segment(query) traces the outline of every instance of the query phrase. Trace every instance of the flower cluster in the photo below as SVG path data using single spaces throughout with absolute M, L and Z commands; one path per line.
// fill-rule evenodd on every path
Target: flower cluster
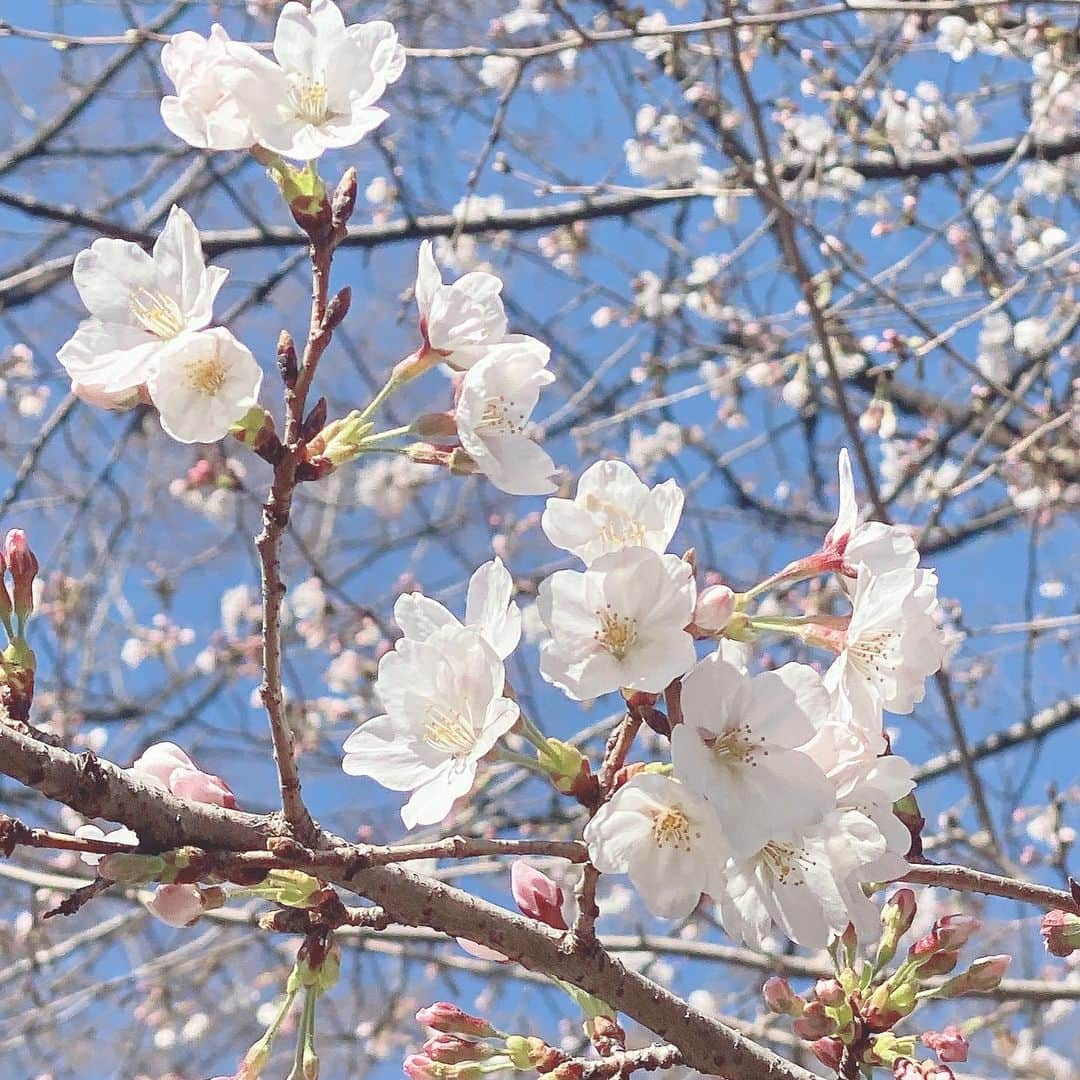
M 225 328 L 210 328 L 213 302 L 229 271 L 205 264 L 199 231 L 187 213 L 175 205 L 150 255 L 133 242 L 101 238 L 76 256 L 73 271 L 74 284 L 91 317 L 81 323 L 73 337 L 62 346 L 57 356 L 72 380 L 73 391 L 90 404 L 116 410 L 149 401 L 158 409 L 164 431 L 184 443 L 217 441 L 256 403 L 263 373 L 249 350 Z
M 964 915 L 946 915 L 936 920 L 928 932 L 911 945 L 905 958 L 890 970 L 901 938 L 909 931 L 917 913 L 915 897 L 910 889 L 899 889 L 881 910 L 881 934 L 873 961 L 858 958 L 853 936 L 845 934 L 835 949 L 835 977 L 819 979 L 806 996 L 796 994 L 785 979 L 772 976 L 762 987 L 766 1004 L 774 1012 L 792 1017 L 794 1034 L 808 1042 L 817 1059 L 838 1072 L 845 1061 L 869 1071 L 875 1066 L 890 1068 L 898 1080 L 954 1080 L 949 1064 L 967 1061 L 969 1045 L 966 1035 L 982 1025 L 975 1020 L 964 1028 L 953 1025 L 915 1035 L 899 1035 L 893 1030 L 928 1002 L 996 989 L 1009 965 L 1009 957 L 1001 955 L 977 958 L 963 973 L 942 980 L 957 967 L 961 950 L 980 929 L 979 921 Z M 937 1055 L 938 1060 L 914 1060 L 918 1041 Z
M 649 488 L 625 462 L 599 461 L 582 474 L 575 496 L 550 498 L 540 523 L 549 540 L 581 561 L 583 568 L 558 570 L 539 584 L 537 609 L 547 633 L 540 646 L 540 674 L 576 702 L 620 692 L 671 738 L 671 765 L 636 765 L 597 810 L 584 831 L 591 861 L 602 873 L 626 873 L 653 915 L 682 918 L 709 894 L 728 933 L 758 946 L 775 923 L 796 942 L 818 947 L 853 923 L 863 937 L 875 937 L 879 919 L 861 884 L 902 876 L 912 835 L 892 809 L 914 789 L 911 765 L 889 751 L 882 729 L 883 712 L 910 712 L 942 659 L 942 637 L 935 621 L 936 578 L 917 567 L 919 555 L 909 534 L 879 522 L 860 523 L 849 460 L 840 454 L 840 513 L 818 550 L 741 595 L 721 583 L 698 593 L 693 562 L 668 552 L 682 513 L 683 493 L 671 479 Z M 408 826 L 442 820 L 471 787 L 479 761 L 517 721 L 520 713 L 505 689 L 503 663 L 519 642 L 520 620 L 508 572 L 497 559 L 473 575 L 463 623 L 436 601 L 414 593 L 400 598 L 394 612 L 404 636 L 380 664 L 376 688 L 387 713 L 361 726 L 346 742 L 345 770 L 413 794 L 402 815 Z M 836 575 L 851 614 L 783 617 L 752 612 L 760 593 L 823 574 Z M 837 654 L 824 677 L 802 662 L 751 675 L 733 644 L 767 632 L 782 632 Z M 520 730 L 537 747 L 538 763 L 561 791 L 580 796 L 588 765 L 577 750 L 544 736 L 523 716 Z M 717 650 L 698 661 L 695 639 L 719 639 Z M 668 697 L 668 717 L 653 706 Z
M 390 83 L 396 82 L 404 69 L 405 53 L 390 22 L 346 25 L 339 9 L 331 0 L 312 0 L 310 7 L 294 2 L 286 3 L 279 16 L 273 44 L 275 63 L 246 44 L 232 41 L 221 25 L 214 26 L 208 39 L 193 32 L 178 33 L 162 51 L 162 63 L 177 92 L 162 99 L 161 116 L 170 130 L 194 147 L 216 150 L 236 150 L 259 146 L 294 160 L 312 160 L 330 149 L 353 146 L 382 123 L 388 114 L 376 105 Z

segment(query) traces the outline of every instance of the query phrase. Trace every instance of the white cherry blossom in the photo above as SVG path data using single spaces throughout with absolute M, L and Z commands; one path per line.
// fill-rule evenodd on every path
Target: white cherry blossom
M 910 847 L 911 837 L 907 828 L 893 812 L 893 805 L 915 788 L 914 772 L 911 763 L 901 756 L 888 753 L 885 737 L 854 724 L 841 703 L 841 707 L 830 721 L 819 726 L 813 737 L 802 749 L 824 771 L 834 788 L 837 808 L 857 810 L 872 820 L 886 839 L 886 853 L 881 864 L 873 867 L 874 879 L 885 880 L 901 875 L 904 869 L 903 859 Z
M 886 843 L 876 825 L 860 812 L 837 810 L 804 834 L 777 835 L 749 858 L 730 859 L 722 871 L 722 883 L 711 893 L 718 904 L 718 918 L 729 935 L 759 949 L 774 923 L 794 942 L 810 948 L 824 948 L 831 934 L 841 934 L 854 915 L 862 922 L 865 904 L 877 915 L 873 904 L 863 896 L 855 883 L 873 877 L 865 868 L 873 866 L 885 852 Z
M 150 396 L 159 411 L 162 427 L 172 438 L 185 443 L 206 443 L 218 441 L 256 402 L 262 379 L 262 372 L 252 353 L 225 328 L 214 328 L 204 331 L 184 334 L 161 346 L 147 380 Z
M 843 579 L 855 579 L 859 566 L 865 566 L 874 574 L 883 574 L 896 569 L 911 569 L 917 565 L 919 557 L 915 543 L 910 534 L 894 526 L 879 522 L 865 522 L 860 524 L 849 453 L 844 447 L 839 454 L 839 507 L 836 521 L 826 535 L 824 551 L 839 558 Z
M 285 4 L 278 19 L 273 47 L 277 63 L 258 55 L 256 63 L 237 64 L 229 74 L 229 89 L 250 121 L 257 143 L 288 158 L 307 160 L 318 158 L 325 150 L 353 146 L 382 123 L 388 114 L 376 105 L 390 83 L 396 82 L 404 70 L 405 54 L 392 25 L 384 20 L 347 26 L 338 7 L 329 0 L 312 0 L 310 7 L 294 2 Z
M 692 637 L 684 629 L 691 620 L 696 594 L 691 566 L 674 555 L 661 555 L 647 548 L 626 548 L 598 558 L 586 571 L 559 570 L 539 585 L 538 610 L 551 636 L 541 647 L 540 669 L 542 676 L 576 700 L 585 700 L 624 688 L 658 693 L 696 662 Z
M 521 634 L 521 612 L 513 598 L 514 588 L 513 579 L 499 557 L 480 566 L 471 577 L 468 588 L 464 624 L 479 632 L 500 658 L 505 659 L 517 648 Z M 394 606 L 394 618 L 406 637 L 416 641 L 426 641 L 437 631 L 446 627 L 459 627 L 463 624 L 440 602 L 419 592 L 401 594 Z
M 876 576 L 864 565 L 859 571 L 853 601 L 853 611 L 846 630 L 825 631 L 825 642 L 840 652 L 824 677 L 829 692 L 840 694 L 849 705 L 854 722 L 877 734 L 880 730 L 882 710 L 902 714 L 910 713 L 925 694 L 925 680 L 940 668 L 944 654 L 944 637 L 933 616 L 938 606 L 936 574 L 927 570 L 898 569 Z
M 139 843 L 139 839 L 136 833 L 127 827 L 121 826 L 107 833 L 94 824 L 84 824 L 74 829 L 74 835 L 79 838 L 93 840 L 105 840 L 113 843 L 130 844 L 133 850 Z M 90 866 L 96 867 L 105 855 L 94 852 L 82 852 L 80 856 L 81 861 Z
M 830 702 L 819 675 L 806 665 L 793 663 L 750 677 L 714 653 L 695 666 L 682 680 L 681 701 L 684 720 L 671 733 L 671 749 L 675 775 L 714 807 L 723 832 L 735 851 L 746 856 L 759 849 L 773 836 L 803 829 L 819 821 L 836 806 L 834 790 L 822 770 L 798 747 L 812 737 L 815 725 L 828 713 Z
M 162 119 L 170 131 L 193 147 L 222 151 L 246 149 L 256 142 L 250 117 L 231 90 L 236 74 L 246 66 L 257 68 L 263 61 L 251 46 L 232 41 L 220 25 L 214 24 L 208 39 L 190 30 L 174 35 L 161 51 L 161 62 L 166 74 L 175 86 L 176 94 L 165 96 L 161 103 Z
M 502 695 L 504 680 L 503 662 L 477 630 L 470 627 L 445 626 L 421 641 L 404 638 L 380 660 L 376 690 L 387 712 L 362 724 L 344 743 L 343 769 L 348 775 L 369 776 L 391 790 L 413 792 L 400 814 L 407 828 L 440 822 L 449 814 L 455 800 L 468 794 L 474 781 L 478 762 L 518 719 L 518 705 Z
M 647 547 L 659 553 L 665 552 L 678 525 L 683 506 L 684 496 L 676 481 L 670 479 L 651 488 L 641 481 L 631 467 L 622 461 L 598 461 L 582 473 L 574 499 L 549 498 L 542 519 L 543 530 L 552 544 L 577 556 L 587 566 L 600 556 L 631 546 Z
M 229 271 L 205 264 L 200 237 L 190 215 L 175 205 L 150 255 L 133 242 L 101 237 L 74 258 L 73 282 L 92 318 L 81 323 L 73 337 L 59 349 L 58 357 L 72 379 L 86 394 L 112 397 L 132 393 L 145 384 L 163 345 L 187 331 L 201 330 L 211 323 L 213 302 Z
M 711 807 L 678 781 L 662 775 L 642 772 L 620 787 L 587 824 L 583 834 L 592 864 L 603 874 L 627 873 L 648 911 L 661 918 L 683 918 L 694 912 L 704 892 L 710 892 L 727 853 Z
M 466 372 L 460 387 L 455 412 L 455 420 L 461 445 L 474 461 L 478 470 L 502 491 L 516 495 L 538 495 L 550 493 L 556 487 L 551 479 L 556 467 L 550 456 L 528 435 L 529 421 L 543 387 L 554 381 L 554 375 L 546 369 L 551 353 L 546 346 L 532 338 L 513 336 L 500 344 L 491 346 L 483 357 Z
M 484 271 L 471 271 L 450 284 L 444 284 L 434 256 L 432 242 L 426 239 L 420 246 L 415 292 L 420 318 L 420 324 L 426 347 L 440 354 L 449 365 L 460 370 L 470 368 L 485 355 L 489 347 L 503 341 L 507 334 L 508 324 L 501 297 L 502 281 L 494 274 Z

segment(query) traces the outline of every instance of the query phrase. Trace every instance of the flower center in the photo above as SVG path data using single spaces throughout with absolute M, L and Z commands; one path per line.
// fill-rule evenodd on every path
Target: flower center
M 317 127 L 325 123 L 329 115 L 327 105 L 327 89 L 324 83 L 309 79 L 296 77 L 293 81 L 290 92 L 290 101 L 297 115 L 308 123 Z
M 447 711 L 432 703 L 428 703 L 424 709 L 428 720 L 424 727 L 422 737 L 432 748 L 456 758 L 467 756 L 475 748 L 476 736 L 472 726 L 459 711 Z
M 639 546 L 643 544 L 646 532 L 645 526 L 638 520 L 617 506 L 595 495 L 589 494 L 584 501 L 585 508 L 590 514 L 601 515 L 605 518 L 600 530 L 601 539 L 616 545 Z
M 768 751 L 761 748 L 765 741 L 764 735 L 755 737 L 749 724 L 744 724 L 738 727 L 726 730 L 720 733 L 700 727 L 698 733 L 704 744 L 724 765 L 748 764 L 756 767 L 758 754 L 767 756 Z
M 188 384 L 196 392 L 208 398 L 213 397 L 219 393 L 225 384 L 227 373 L 227 364 L 215 353 L 186 362 L 185 371 Z
M 180 334 L 184 329 L 184 322 L 178 305 L 170 297 L 139 287 L 131 292 L 129 299 L 129 309 L 133 318 L 147 331 L 162 339 L 170 339 Z
M 798 886 L 806 884 L 804 870 L 816 862 L 806 850 L 787 843 L 771 841 L 762 848 L 759 856 L 773 876 L 783 885 L 792 884 Z
M 525 414 L 516 410 L 513 401 L 507 399 L 503 394 L 486 400 L 481 423 L 483 427 L 498 432 L 508 434 L 516 434 L 522 432 L 526 419 Z
M 622 661 L 637 641 L 638 631 L 636 620 L 613 611 L 610 604 L 603 610 L 596 611 L 596 616 L 600 623 L 600 627 L 593 635 L 595 641 L 618 660 Z
M 880 683 L 899 668 L 901 661 L 900 634 L 894 630 L 882 630 L 860 636 L 859 639 L 847 641 L 847 650 L 850 660 L 863 675 L 876 683 Z
M 652 810 L 652 833 L 658 847 L 672 846 L 688 852 L 691 850 L 691 822 L 680 805 Z

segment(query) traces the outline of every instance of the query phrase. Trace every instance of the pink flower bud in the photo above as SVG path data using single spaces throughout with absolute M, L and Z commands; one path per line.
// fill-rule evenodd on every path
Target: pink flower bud
M 457 1064 L 469 1061 L 484 1061 L 496 1052 L 487 1044 L 462 1038 L 458 1036 L 440 1033 L 425 1041 L 422 1050 L 432 1061 L 444 1064 Z
M 883 909 L 882 918 L 883 922 L 887 922 L 891 931 L 899 938 L 910 929 L 917 911 L 917 906 L 914 892 L 906 887 L 894 892 Z
M 15 613 L 21 620 L 26 620 L 33 611 L 32 585 L 39 568 L 38 560 L 30 548 L 24 530 L 14 529 L 8 532 L 5 540 L 3 552 L 4 560 L 12 576 L 13 585 L 12 596 Z
M 959 950 L 943 950 L 930 954 L 919 966 L 919 975 L 924 978 L 948 974 L 955 969 L 959 959 Z
M 945 1065 L 927 1061 L 919 1063 L 907 1058 L 897 1058 L 893 1064 L 893 1080 L 955 1080 L 954 1072 Z
M 960 949 L 981 927 L 981 923 L 972 917 L 960 914 L 945 916 L 937 920 L 931 932 L 938 942 L 939 948 L 948 949 Z
M 440 1033 L 478 1038 L 495 1037 L 500 1033 L 486 1020 L 466 1013 L 454 1004 L 446 1002 L 437 1002 L 417 1012 L 416 1019 L 420 1024 Z
M 197 886 L 181 884 L 158 885 L 153 901 L 148 906 L 150 911 L 160 920 L 174 927 L 185 927 L 194 922 L 203 911 L 203 902 L 201 893 Z
M 1000 983 L 1011 962 L 1011 956 L 1000 954 L 976 959 L 969 968 L 966 976 L 970 989 L 983 992 L 996 989 Z
M 194 769 L 195 765 L 179 746 L 170 742 L 164 742 L 151 745 L 130 767 L 130 771 L 137 773 L 142 779 L 154 782 L 165 788 L 169 788 L 169 780 L 173 771 L 179 767 Z
M 1041 930 L 1047 950 L 1052 955 L 1063 958 L 1067 957 L 1080 948 L 1080 916 L 1060 910 L 1052 910 L 1043 917 Z
M 698 598 L 692 621 L 701 629 L 713 632 L 719 632 L 727 626 L 735 610 L 735 594 L 727 585 L 715 585 L 705 588 Z
M 968 1055 L 969 1044 L 962 1031 L 954 1025 L 950 1025 L 940 1032 L 929 1031 L 921 1034 L 921 1042 L 935 1052 L 943 1062 L 966 1062 Z
M 846 1001 L 846 993 L 840 983 L 835 979 L 819 979 L 815 985 L 814 992 L 817 999 L 826 1006 L 838 1006 Z
M 403 1063 L 403 1072 L 412 1080 L 436 1080 L 442 1075 L 442 1071 L 427 1055 L 416 1054 L 406 1057 Z
M 807 1040 L 814 1040 L 835 1033 L 837 1026 L 835 1021 L 826 1013 L 824 1005 L 816 1000 L 807 1004 L 802 1016 L 794 1021 L 793 1029 L 800 1038 Z
M 217 776 L 205 773 L 195 768 L 182 767 L 173 770 L 169 779 L 169 791 L 178 798 L 194 802 L 210 804 L 232 809 L 236 806 L 235 796 L 226 783 Z
M 768 1007 L 774 1012 L 795 1017 L 802 1017 L 806 1004 L 803 998 L 795 994 L 787 980 L 776 976 L 768 978 L 763 987 L 763 996 Z
M 511 886 L 514 899 L 522 913 L 559 930 L 567 930 L 568 926 L 562 914 L 563 892 L 560 886 L 545 874 L 522 859 L 518 859 L 511 866 Z
M 826 1037 L 817 1040 L 812 1043 L 810 1048 L 817 1058 L 828 1068 L 838 1070 L 841 1066 L 844 1049 L 844 1044 L 838 1039 Z

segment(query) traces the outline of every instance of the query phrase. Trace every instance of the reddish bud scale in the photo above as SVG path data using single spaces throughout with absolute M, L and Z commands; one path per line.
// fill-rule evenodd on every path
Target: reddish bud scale
M 1058 909 L 1048 912 L 1042 919 L 1041 930 L 1046 948 L 1051 955 L 1063 958 L 1080 949 L 1080 916 Z
M 844 1045 L 839 1039 L 824 1037 L 813 1042 L 810 1047 L 815 1056 L 829 1069 L 840 1070 L 844 1054 Z
M 942 1062 L 967 1062 L 969 1044 L 962 1031 L 954 1025 L 950 1025 L 940 1032 L 929 1031 L 922 1034 L 921 1041 L 930 1049 L 937 1053 Z

